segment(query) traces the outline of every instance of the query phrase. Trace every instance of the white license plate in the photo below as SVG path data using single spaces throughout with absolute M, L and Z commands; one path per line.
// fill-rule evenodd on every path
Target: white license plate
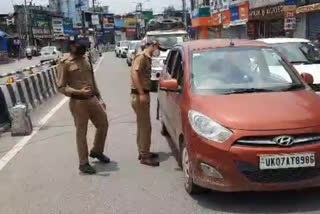
M 301 153 L 299 154 L 291 154 L 271 155 L 266 155 L 260 156 L 260 168 L 261 170 L 270 169 L 277 169 L 296 168 L 311 167 L 315 167 L 316 163 L 315 154 L 311 153 Z

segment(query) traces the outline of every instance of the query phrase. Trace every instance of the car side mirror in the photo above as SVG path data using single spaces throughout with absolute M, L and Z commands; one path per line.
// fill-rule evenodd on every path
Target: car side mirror
M 161 91 L 174 92 L 181 92 L 181 87 L 179 85 L 177 80 L 175 79 L 172 79 L 168 80 L 161 80 L 159 86 L 160 84 L 160 89 Z
M 304 81 L 309 85 L 313 84 L 314 83 L 314 79 L 312 75 L 308 73 L 302 73 L 301 76 Z

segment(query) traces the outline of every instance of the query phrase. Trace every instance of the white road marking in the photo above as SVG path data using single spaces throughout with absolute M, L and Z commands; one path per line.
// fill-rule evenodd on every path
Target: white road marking
M 57 105 L 48 112 L 40 121 L 38 125 L 33 131 L 31 135 L 23 137 L 17 144 L 0 159 L 0 171 L 20 152 L 28 143 L 39 131 L 49 120 L 69 99 L 67 96 L 60 101 L 58 105 Z M 95 73 L 99 67 L 101 63 L 104 58 L 104 54 L 100 59 L 94 71 Z

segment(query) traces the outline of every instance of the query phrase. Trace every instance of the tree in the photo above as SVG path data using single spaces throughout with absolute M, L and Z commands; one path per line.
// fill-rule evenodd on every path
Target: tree
M 175 13 L 176 11 L 173 5 L 171 5 L 165 8 L 164 9 L 164 10 L 163 14 L 164 12 L 164 16 L 170 17 L 175 16 Z

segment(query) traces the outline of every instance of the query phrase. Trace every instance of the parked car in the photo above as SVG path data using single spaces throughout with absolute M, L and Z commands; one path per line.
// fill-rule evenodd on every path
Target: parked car
M 141 40 L 133 40 L 135 41 L 130 41 L 129 48 L 128 46 L 127 62 L 128 66 L 131 66 L 137 52 L 137 50 L 141 44 Z
M 129 41 L 121 41 L 117 43 L 115 50 L 116 57 L 126 58 L 127 56 L 128 49 L 129 43 Z
M 178 45 L 171 50 L 166 61 L 165 69 L 160 78 L 160 90 L 158 94 L 159 113 L 162 125 L 162 134 L 169 135 L 180 153 L 180 160 L 185 176 L 185 188 L 191 194 L 206 188 L 221 191 L 269 191 L 286 190 L 320 186 L 320 97 L 307 85 L 313 82 L 312 75 L 306 73 L 298 74 L 289 62 L 270 46 L 262 42 L 245 40 L 199 40 Z
M 306 39 L 292 38 L 272 38 L 268 39 L 260 39 L 257 41 L 261 41 L 271 45 L 287 57 L 290 62 L 292 63 L 299 73 L 307 72 L 313 75 L 315 84 L 320 84 L 320 49 L 318 48 L 310 41 Z
M 55 60 L 63 58 L 63 54 L 59 51 L 58 51 L 57 47 L 53 46 L 45 46 L 47 47 L 43 47 L 40 52 L 41 62 L 49 61 L 51 60 Z

